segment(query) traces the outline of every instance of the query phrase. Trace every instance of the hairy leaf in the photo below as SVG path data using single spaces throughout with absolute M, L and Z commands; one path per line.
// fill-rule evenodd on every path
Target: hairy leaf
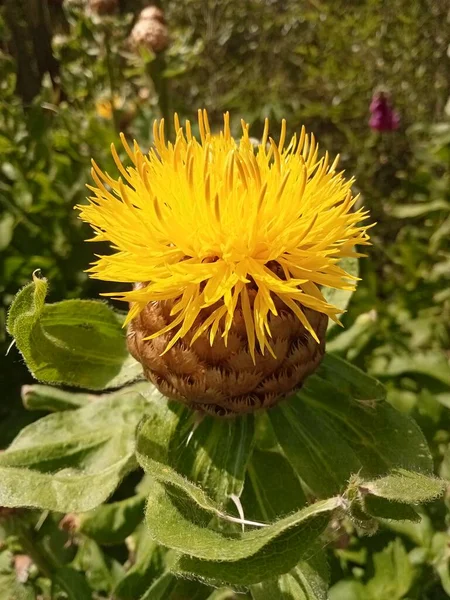
M 37 385 L 26 385 L 22 387 L 21 394 L 24 406 L 29 410 L 39 410 L 54 412 L 76 409 L 84 406 L 96 399 L 96 396 L 83 393 L 75 393 L 62 390 L 53 386 L 36 384 Z
M 246 558 L 234 561 L 213 560 L 203 560 L 187 555 L 181 555 L 178 561 L 173 567 L 174 571 L 183 575 L 198 578 L 213 585 L 221 585 L 228 584 L 238 587 L 256 584 L 268 578 L 272 578 L 290 571 L 304 555 L 308 554 L 325 528 L 330 516 L 325 514 L 316 514 L 313 520 L 299 521 L 296 526 L 283 532 L 280 536 L 273 539 L 256 553 Z M 314 508 L 314 504 L 310 509 Z
M 141 525 L 133 537 L 133 542 L 135 545 L 135 559 L 133 564 L 117 584 L 113 592 L 113 597 L 119 600 L 134 600 L 144 594 L 158 579 L 162 575 L 166 568 L 166 550 L 156 543 L 149 534 L 145 525 Z
M 413 507 L 407 504 L 398 502 L 390 501 L 380 497 L 374 496 L 369 494 L 363 498 L 363 511 L 372 517 L 386 521 L 403 522 L 401 521 L 420 522 L 420 515 L 415 511 Z
M 415 472 L 411 472 L 404 469 L 397 469 L 390 472 L 387 476 L 363 483 L 360 487 L 363 487 L 365 493 L 380 497 L 389 500 L 413 504 L 423 503 L 434 499 L 440 496 L 444 491 L 446 486 L 446 482 L 440 479 Z
M 328 497 L 344 490 L 352 475 L 358 474 L 364 477 L 376 477 L 388 474 L 391 470 L 400 468 L 421 473 L 431 473 L 433 468 L 431 456 L 424 436 L 411 418 L 397 411 L 381 399 L 385 388 L 342 359 L 328 356 L 316 374 L 309 378 L 300 392 L 268 413 L 280 444 L 289 460 L 300 477 L 318 497 Z
M 123 543 L 128 536 L 131 535 L 136 528 L 143 519 L 144 515 L 145 497 L 137 495 L 118 502 L 104 504 L 91 511 L 80 516 L 80 520 L 79 531 L 103 545 Z
M 68 567 L 62 567 L 56 571 L 53 578 L 54 582 L 65 592 L 69 600 L 85 600 L 92 597 L 92 591 L 83 573 L 72 568 Z
M 191 420 L 187 419 L 180 420 L 171 442 L 173 460 L 176 465 L 178 471 L 199 485 L 214 499 L 222 505 L 233 495 L 240 496 L 244 485 L 245 470 L 251 453 L 254 433 L 254 415 L 246 415 L 234 420 L 217 419 L 208 416 L 204 417 L 198 427 L 193 428 Z
M 342 491 L 352 474 L 361 470 L 362 464 L 353 450 L 343 437 L 336 430 L 332 419 L 322 412 L 309 406 L 298 398 L 282 403 L 270 412 L 270 418 L 279 442 L 290 462 L 300 477 L 317 496 L 325 498 Z
M 309 527 L 316 517 L 322 523 L 321 517 L 340 506 L 340 498 L 334 498 L 316 503 L 264 527 L 260 527 L 230 538 L 207 527 L 208 521 L 215 515 L 227 521 L 228 515 L 195 502 L 192 493 L 192 483 L 187 490 L 155 482 L 147 502 L 146 519 L 152 536 L 160 543 L 170 548 L 189 554 L 190 556 L 212 561 L 236 561 L 252 556 L 272 541 L 290 531 Z
M 335 387 L 339 392 L 344 393 L 356 400 L 367 401 L 373 401 L 382 400 L 386 398 L 386 391 L 384 387 L 380 382 L 349 362 L 336 355 L 327 352 L 323 360 L 316 373 L 316 378 L 323 380 Z
M 17 295 L 10 309 L 7 322 L 7 327 L 33 376 L 40 382 L 80 387 L 97 390 L 122 386 L 138 377 L 142 371 L 141 366 L 127 352 L 124 333 L 121 324 L 121 318 L 102 301 L 80 300 L 70 300 L 48 305 L 44 303 L 48 287 L 47 280 L 33 276 L 33 282 L 24 287 Z
M 168 402 L 162 396 L 158 402 L 152 402 L 152 411 L 140 426 L 138 444 L 138 450 L 142 466 L 151 460 L 157 477 L 162 465 L 169 465 L 181 476 L 185 477 L 200 488 L 221 505 L 232 495 L 239 496 L 242 491 L 246 467 L 252 451 L 254 431 L 254 421 L 252 415 L 230 421 L 205 417 L 196 428 L 193 413 L 180 405 Z M 152 474 L 152 467 L 147 470 Z
M 326 557 L 324 551 L 320 547 L 316 547 L 311 558 L 301 561 L 289 572 L 280 576 L 276 579 L 267 580 L 255 585 L 251 587 L 252 595 L 254 600 L 265 600 L 269 598 L 272 600 L 327 600 L 328 581 L 329 575 Z
M 7 450 L 0 455 L 0 505 L 12 507 L 19 506 L 35 507 L 63 512 L 83 512 L 96 507 L 109 497 L 126 473 L 134 467 L 135 429 L 146 407 L 146 400 L 139 394 L 131 392 L 102 397 L 96 402 L 77 410 L 51 414 L 23 429 Z
M 306 505 L 306 499 L 297 475 L 288 461 L 281 453 L 268 451 L 254 450 L 247 471 L 245 486 L 241 500 L 245 517 L 252 520 L 270 522 L 278 517 L 286 515 Z

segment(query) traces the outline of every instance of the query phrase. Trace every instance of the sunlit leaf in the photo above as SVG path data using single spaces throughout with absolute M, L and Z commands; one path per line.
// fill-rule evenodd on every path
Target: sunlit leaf
M 134 450 L 135 444 L 135 429 L 146 408 L 146 400 L 139 394 L 132 392 L 102 397 L 96 402 L 77 410 L 55 413 L 43 418 L 23 429 L 7 450 L 0 455 L 0 505 L 13 507 L 18 506 L 36 507 L 64 512 L 82 512 L 92 509 L 108 498 L 126 473 L 135 466 Z
M 8 329 L 34 377 L 43 383 L 61 384 L 97 390 L 122 386 L 140 376 L 142 368 L 127 352 L 124 333 L 121 324 L 121 318 L 103 302 L 87 300 L 69 300 L 53 304 L 44 304 L 48 285 L 46 280 L 34 276 L 33 281 L 19 292 L 10 308 L 7 324 Z

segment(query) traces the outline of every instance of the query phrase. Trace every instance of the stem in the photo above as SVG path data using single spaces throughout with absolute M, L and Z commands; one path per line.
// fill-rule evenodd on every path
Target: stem
M 167 80 L 164 76 L 164 72 L 166 67 L 165 52 L 157 53 L 155 58 L 149 66 L 149 73 L 151 80 L 152 78 L 154 88 L 158 97 L 158 106 L 161 118 L 164 118 L 166 137 L 170 139 L 171 130 L 171 126 L 169 100 L 168 84 Z
M 0 196 L 0 200 L 6 207 L 10 211 L 20 218 L 27 227 L 32 234 L 36 234 L 40 232 L 40 227 L 30 220 L 25 211 L 20 207 L 15 204 L 5 196 Z
M 111 36 L 110 34 L 109 25 L 106 25 L 104 31 L 105 60 L 106 68 L 108 77 L 108 81 L 110 92 L 110 96 L 112 116 L 115 131 L 119 133 L 120 125 L 118 115 L 116 109 L 114 105 L 114 98 L 115 86 L 113 69 L 112 64 L 112 59 L 110 43 Z
M 51 561 L 49 561 L 43 550 L 35 539 L 33 533 L 33 528 L 18 515 L 15 515 L 10 518 L 8 525 L 8 531 L 17 538 L 23 550 L 32 560 L 42 574 L 46 577 L 51 580 L 53 576 L 52 571 Z

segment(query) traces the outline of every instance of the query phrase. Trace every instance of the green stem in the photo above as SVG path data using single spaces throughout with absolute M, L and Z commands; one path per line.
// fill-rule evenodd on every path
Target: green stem
M 6 196 L 0 196 L 0 200 L 6 207 L 9 211 L 13 213 L 22 220 L 32 234 L 39 233 L 40 229 L 39 226 L 32 222 L 29 218 L 24 210 L 20 207 L 15 204 L 10 200 Z
M 55 583 L 53 579 L 51 580 L 50 595 L 50 600 L 54 600 L 56 591 L 55 588 Z
M 120 125 L 118 115 L 114 103 L 115 83 L 112 62 L 112 57 L 110 43 L 110 32 L 109 27 L 110 26 L 106 25 L 104 32 L 105 60 L 108 77 L 108 81 L 110 92 L 110 97 L 112 116 L 115 131 L 119 133 Z
M 11 517 L 8 529 L 18 540 L 20 545 L 24 552 L 26 554 L 30 557 L 41 573 L 46 577 L 51 580 L 53 576 L 51 563 L 48 559 L 40 546 L 34 536 L 32 527 L 27 523 L 19 515 Z
M 166 53 L 162 52 L 157 54 L 154 60 L 150 63 L 149 72 L 150 77 L 152 80 L 154 88 L 158 97 L 158 106 L 160 114 L 160 117 L 164 118 L 166 138 L 170 138 L 171 130 L 170 107 L 168 84 L 167 80 L 164 76 L 164 72 L 166 67 L 165 54 Z

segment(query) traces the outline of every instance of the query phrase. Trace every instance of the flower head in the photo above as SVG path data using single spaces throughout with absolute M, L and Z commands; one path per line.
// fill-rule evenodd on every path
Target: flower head
M 116 95 L 115 95 L 112 101 L 107 98 L 103 98 L 98 100 L 95 105 L 97 115 L 101 118 L 107 120 L 112 120 L 114 110 L 118 110 L 122 109 L 124 104 L 123 99 Z
M 88 6 L 91 12 L 100 16 L 109 15 L 113 14 L 117 10 L 119 6 L 119 0 L 89 0 Z
M 148 6 L 142 10 L 130 34 L 129 39 L 131 47 L 138 51 L 142 48 L 146 48 L 155 53 L 161 52 L 167 48 L 169 44 L 169 36 L 164 14 L 162 10 L 155 6 Z
M 93 162 L 92 175 L 96 185 L 88 205 L 78 206 L 82 219 L 91 224 L 96 233 L 95 240 L 109 241 L 115 253 L 110 256 L 100 256 L 89 271 L 91 277 L 114 282 L 141 283 L 132 290 L 119 294 L 118 298 L 132 303 L 126 322 L 135 318 L 150 302 L 171 301 L 170 321 L 148 337 L 154 338 L 172 332 L 165 351 L 189 334 L 189 345 L 207 332 L 211 345 L 217 335 L 222 335 L 226 344 L 237 307 L 242 313 L 250 354 L 255 361 L 255 351 L 273 353 L 270 320 L 283 308 L 292 313 L 316 341 L 317 336 L 305 313 L 314 310 L 336 320 L 341 309 L 327 302 L 321 292 L 321 286 L 352 290 L 356 280 L 339 266 L 340 258 L 358 256 L 353 246 L 368 244 L 367 226 L 361 225 L 368 213 L 353 208 L 357 198 L 351 195 L 352 182 L 336 171 L 337 159 L 330 165 L 327 153 L 320 159 L 314 136 L 307 135 L 304 128 L 286 144 L 286 124 L 283 120 L 278 144 L 270 137 L 267 119 L 261 143 L 255 148 L 250 139 L 248 125 L 242 122 L 242 137 L 238 141 L 231 136 L 228 113 L 224 117 L 224 129 L 217 135 L 211 134 L 206 111 L 198 111 L 199 140 L 194 136 L 188 121 L 182 129 L 175 115 L 175 143 L 165 142 L 163 121 L 154 124 L 154 147 L 145 156 L 135 142 L 132 150 L 122 135 L 122 141 L 132 165 L 124 168 L 113 145 L 112 152 L 121 176 L 117 180 L 105 173 Z M 199 314 L 208 315 L 199 321 Z
M 369 125 L 373 131 L 393 131 L 398 129 L 400 124 L 400 117 L 398 112 L 392 108 L 388 98 L 384 92 L 374 93 L 370 106 L 371 116 L 369 120 Z

